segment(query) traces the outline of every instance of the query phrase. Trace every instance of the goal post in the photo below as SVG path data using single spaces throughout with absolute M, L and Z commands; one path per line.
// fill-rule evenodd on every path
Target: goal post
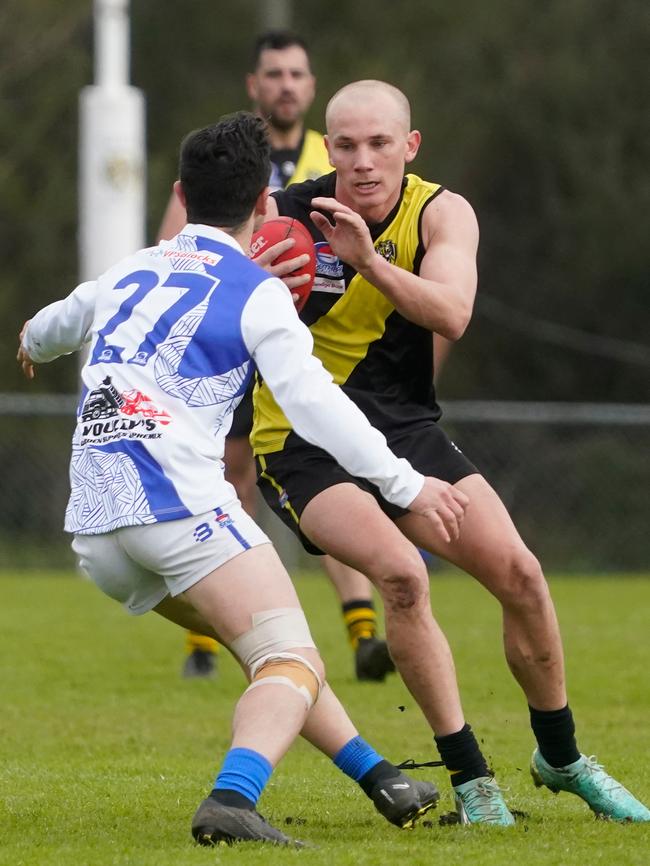
M 145 100 L 142 91 L 129 85 L 129 35 L 128 0 L 94 0 L 94 84 L 83 89 L 80 94 L 79 145 L 79 268 L 81 281 L 95 278 L 118 260 L 145 245 Z

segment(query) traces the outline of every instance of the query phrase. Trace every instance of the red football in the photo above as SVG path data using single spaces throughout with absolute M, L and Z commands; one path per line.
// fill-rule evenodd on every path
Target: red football
M 312 289 L 314 281 L 316 262 L 313 238 L 305 226 L 293 217 L 280 216 L 266 221 L 259 230 L 253 234 L 251 242 L 251 255 L 254 259 L 269 247 L 288 238 L 293 238 L 295 242 L 291 249 L 277 257 L 273 263 L 280 263 L 303 254 L 309 254 L 309 260 L 306 265 L 291 272 L 290 276 L 296 276 L 307 274 L 310 278 L 307 283 L 291 290 L 295 294 L 299 296 L 295 303 L 297 310 L 300 311 L 306 302 Z

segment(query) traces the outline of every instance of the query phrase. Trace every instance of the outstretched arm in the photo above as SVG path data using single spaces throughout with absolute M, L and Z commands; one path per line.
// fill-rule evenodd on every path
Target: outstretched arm
M 25 323 L 19 337 L 20 346 L 17 358 L 22 365 L 26 377 L 31 379 L 34 375 L 33 364 L 47 363 L 62 355 L 69 354 L 80 349 L 89 338 L 94 315 L 97 281 L 90 281 L 79 285 L 67 298 L 55 302 L 40 310 L 32 319 Z

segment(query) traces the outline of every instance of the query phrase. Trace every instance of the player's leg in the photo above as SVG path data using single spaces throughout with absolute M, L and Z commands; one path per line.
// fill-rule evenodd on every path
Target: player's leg
M 208 636 L 218 641 L 219 637 L 212 627 L 198 612 L 183 595 L 173 598 L 168 595 L 154 608 L 155 612 L 166 619 L 185 629 L 194 631 L 199 634 Z
M 270 543 L 243 551 L 185 589 L 182 596 L 231 650 L 249 673 L 251 683 L 238 702 L 233 717 L 231 746 L 223 762 L 210 794 L 200 805 L 191 824 L 194 837 L 204 845 L 221 841 L 262 839 L 286 844 L 290 841 L 284 834 L 267 824 L 256 811 L 257 802 L 274 768 L 302 727 L 318 695 L 324 676 L 323 666 L 312 639 L 293 586 Z M 241 530 L 242 522 L 237 520 L 237 532 Z
M 450 650 L 445 637 L 433 619 L 429 602 L 428 574 L 417 550 L 379 508 L 373 497 L 353 484 L 337 484 L 321 492 L 310 501 L 301 514 L 300 529 L 317 547 L 369 576 L 381 594 L 384 604 L 387 634 L 392 656 L 402 676 L 434 730 L 442 734 L 455 727 L 462 719 L 462 712 Z
M 325 685 L 320 697 L 305 720 L 303 734 L 330 757 L 338 767 L 358 784 L 386 819 L 400 827 L 411 827 L 418 818 L 436 805 L 439 796 L 434 784 L 412 780 L 387 761 L 362 739 L 332 691 Z M 255 548 L 258 557 L 264 555 L 264 562 L 256 566 L 249 552 L 230 562 L 189 589 L 183 596 L 196 609 L 203 621 L 208 622 L 246 665 L 249 660 L 241 651 L 242 637 L 237 636 L 244 622 L 241 618 L 242 610 L 265 610 L 272 604 L 283 610 L 298 604 L 293 587 L 287 592 L 289 579 L 272 550 L 270 554 L 263 548 Z M 287 728 L 285 706 L 276 721 L 266 696 L 260 691 L 252 695 L 260 700 L 257 707 L 243 706 L 248 693 L 240 701 L 235 717 L 233 736 L 233 748 L 253 749 L 267 756 L 274 765 L 296 734 Z M 214 817 L 215 806 L 209 800 L 219 796 L 219 777 L 216 791 L 200 809 L 194 823 L 195 834 L 200 836 Z M 263 569 L 272 583 L 273 599 L 261 579 L 241 579 L 242 567 L 247 575 L 259 575 Z M 280 744 L 273 733 L 275 722 L 282 722 L 285 726 L 285 741 Z M 171 604 L 179 604 L 180 598 L 171 600 L 156 608 L 169 616 Z M 280 573 L 274 576 L 269 567 L 271 555 Z M 221 771 L 221 784 L 228 782 L 228 775 Z M 285 591 L 282 597 L 276 591 L 280 583 Z M 217 581 L 218 592 L 211 585 L 212 579 Z M 248 721 L 243 725 L 244 712 Z M 235 577 L 229 579 L 230 569 Z
M 102 554 L 89 557 L 92 576 L 134 614 L 157 608 L 163 615 L 221 637 L 250 673 L 251 683 L 238 702 L 233 723 L 233 739 L 210 797 L 199 808 L 192 829 L 199 841 L 257 839 L 288 843 L 289 839 L 266 823 L 255 811 L 256 803 L 275 765 L 301 729 L 322 685 L 323 669 L 292 584 L 266 536 L 235 501 L 227 507 L 199 517 L 123 529 L 112 534 L 118 558 Z M 198 616 L 190 617 L 182 601 L 194 608 Z M 84 542 L 86 546 L 99 543 L 92 539 Z
M 471 504 L 466 513 L 459 538 L 442 548 L 435 541 L 429 526 L 416 515 L 410 514 L 397 519 L 396 523 L 411 540 L 453 563 L 474 576 L 500 601 L 503 611 L 503 629 L 506 658 L 513 673 L 523 689 L 531 705 L 543 710 L 554 710 L 566 704 L 563 652 L 557 619 L 547 584 L 538 561 L 523 543 L 500 499 L 482 476 L 475 474 L 458 481 L 456 486 L 468 495 Z
M 327 452 L 304 443 L 293 444 L 288 449 L 268 455 L 259 455 L 257 460 L 258 484 L 266 502 L 291 531 L 299 535 L 299 516 L 305 503 L 323 488 L 322 478 L 332 471 L 336 473 L 335 481 L 350 478 Z M 370 581 L 362 572 L 325 554 L 322 558 L 324 567 L 340 598 L 349 640 L 355 653 L 355 671 L 358 679 L 382 681 L 388 673 L 396 670 L 385 642 L 376 636 L 376 618 Z M 323 553 L 306 542 L 305 537 L 300 538 L 309 553 Z
M 172 621 L 222 639 L 249 668 L 269 655 L 254 645 L 247 660 L 237 649 L 237 639 L 249 632 L 258 635 L 280 654 L 294 654 L 305 661 L 306 679 L 322 678 L 322 665 L 312 640 L 293 585 L 266 536 L 241 509 L 236 502 L 229 510 L 229 523 L 209 533 L 204 543 L 197 543 L 196 524 L 205 525 L 200 517 L 124 529 L 99 536 L 76 536 L 73 545 L 82 566 L 98 586 L 133 614 L 141 614 L 153 609 Z M 235 726 L 235 732 L 251 727 L 246 717 L 256 717 L 260 728 L 245 741 L 248 746 L 263 745 L 273 765 L 302 727 L 312 703 L 300 689 L 292 689 L 290 675 L 285 683 L 264 683 L 266 688 L 250 689 L 242 699 L 244 708 L 252 707 Z M 274 620 L 273 625 L 265 627 L 255 625 L 259 618 Z M 271 714 L 275 719 L 279 732 L 272 733 Z M 210 561 L 218 564 L 203 577 Z
M 363 739 L 327 683 L 324 683 L 319 699 L 310 712 L 301 731 L 302 736 L 331 759 L 338 768 L 356 782 L 373 803 L 378 812 L 387 820 L 401 828 L 410 828 L 423 815 L 438 804 L 439 792 L 432 782 L 412 779 L 388 761 Z M 168 597 L 155 607 L 156 612 L 184 628 L 190 627 L 202 633 L 219 637 L 183 595 L 175 598 Z
M 359 680 L 383 681 L 387 673 L 395 670 L 386 642 L 377 636 L 377 618 L 374 605 L 372 584 L 366 576 L 329 556 L 323 556 L 323 565 L 340 599 L 343 618 L 347 631 L 349 642 L 355 655 L 355 673 Z
M 266 501 L 279 518 L 299 536 L 306 550 L 312 553 L 327 553 L 368 576 L 380 592 L 384 603 L 387 633 L 391 654 L 406 683 L 433 729 L 447 767 L 456 773 L 457 781 L 485 778 L 487 767 L 473 732 L 464 722 L 451 655 L 446 639 L 432 616 L 428 592 L 428 574 L 420 554 L 379 507 L 378 500 L 361 489 L 362 483 L 351 477 L 324 451 L 297 440 L 286 443 L 282 452 L 258 456 L 258 483 Z M 486 781 L 488 808 L 475 810 L 468 820 L 502 824 L 512 823 L 512 817 L 491 779 Z M 422 442 L 422 453 L 428 454 L 430 442 Z M 448 748 L 446 737 L 455 734 Z
M 261 752 L 274 767 L 302 727 L 317 696 L 324 677 L 323 666 L 310 634 L 293 585 L 272 546 L 266 544 L 246 550 L 188 588 L 183 595 L 252 674 L 253 686 L 244 693 L 238 704 L 233 725 L 233 747 L 254 749 Z M 305 681 L 304 687 L 295 687 L 291 666 L 300 663 L 302 658 L 306 661 L 304 675 L 299 671 L 296 677 Z M 256 677 L 269 667 L 278 667 L 273 676 Z M 282 673 L 283 664 L 289 673 Z
M 423 815 L 438 804 L 439 793 L 435 785 L 430 782 L 412 779 L 388 761 L 363 739 L 327 683 L 324 683 L 320 696 L 307 717 L 300 734 L 330 758 L 338 768 L 356 782 L 373 803 L 378 812 L 390 822 L 401 828 L 410 828 Z M 175 598 L 168 597 L 155 607 L 156 612 L 184 628 L 190 627 L 202 633 L 219 637 L 211 626 L 189 602 L 184 594 Z
M 570 790 L 583 798 L 595 812 L 620 820 L 650 821 L 650 811 L 600 768 L 581 755 L 576 744 L 573 717 L 567 701 L 562 643 L 555 609 L 540 564 L 521 539 L 505 507 L 493 489 L 480 475 L 471 475 L 456 483 L 471 500 L 458 538 L 442 549 L 433 541 L 429 528 L 420 517 L 410 514 L 397 520 L 398 525 L 413 542 L 443 557 L 474 576 L 498 599 L 502 607 L 504 644 L 507 661 L 513 674 L 525 693 L 529 706 L 531 724 L 537 743 L 532 769 L 536 784 L 544 784 L 554 790 Z
M 443 760 L 453 776 L 455 790 L 464 793 L 466 785 L 472 788 L 468 804 L 459 803 L 461 818 L 468 823 L 512 824 L 513 820 L 496 785 L 490 776 L 485 759 L 470 726 L 465 723 L 457 685 L 453 661 L 447 640 L 431 614 L 428 574 L 419 552 L 381 510 L 373 497 L 353 484 L 337 484 L 322 491 L 309 501 L 301 514 L 300 529 L 313 544 L 369 576 L 383 597 L 387 635 L 392 656 L 401 675 L 432 728 Z
M 373 803 L 379 813 L 390 822 L 402 828 L 411 828 L 417 819 L 436 806 L 439 796 L 436 786 L 430 782 L 412 779 L 387 760 L 362 738 L 331 688 L 325 683 L 318 701 L 312 709 L 301 732 L 304 737 L 332 760 L 337 767 L 360 786 Z

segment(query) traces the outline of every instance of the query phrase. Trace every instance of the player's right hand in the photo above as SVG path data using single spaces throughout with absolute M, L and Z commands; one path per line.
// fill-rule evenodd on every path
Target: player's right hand
M 460 534 L 461 525 L 470 502 L 469 498 L 460 490 L 447 482 L 431 477 L 425 477 L 423 488 L 410 505 L 409 510 L 420 515 L 432 524 L 438 536 L 446 543 L 457 540 Z
M 302 254 L 275 264 L 276 259 L 295 245 L 295 239 L 287 238 L 267 248 L 256 257 L 251 258 L 270 275 L 280 277 L 290 290 L 301 286 L 309 282 L 309 276 L 305 274 L 298 276 L 287 276 L 291 273 L 307 264 L 310 256 Z
M 22 342 L 30 320 L 27 320 L 24 324 L 19 335 L 19 347 L 17 355 L 17 360 L 21 365 L 24 374 L 27 379 L 34 379 L 35 372 L 34 369 L 34 363 L 23 347 Z

